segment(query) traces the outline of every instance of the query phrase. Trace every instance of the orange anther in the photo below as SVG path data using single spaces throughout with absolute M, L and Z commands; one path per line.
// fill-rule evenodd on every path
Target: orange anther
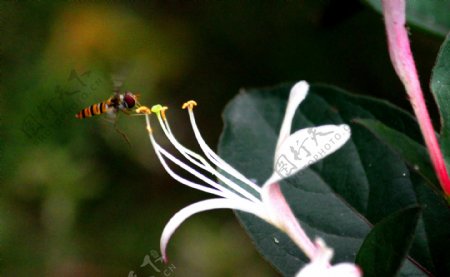
M 197 106 L 197 102 L 193 100 L 190 100 L 186 102 L 182 105 L 182 109 L 184 109 L 189 108 L 187 109 L 192 110 L 194 106 Z
M 136 113 L 143 114 L 151 114 L 151 110 L 147 107 L 146 106 L 142 106 L 136 109 Z

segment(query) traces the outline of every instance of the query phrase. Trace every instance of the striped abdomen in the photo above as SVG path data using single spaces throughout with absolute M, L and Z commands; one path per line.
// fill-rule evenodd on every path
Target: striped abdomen
M 85 108 L 75 115 L 76 118 L 81 118 L 79 119 L 91 117 L 95 115 L 99 115 L 103 113 L 107 112 L 108 108 L 108 104 L 106 102 L 102 102 L 100 103 L 94 104 L 89 107 Z

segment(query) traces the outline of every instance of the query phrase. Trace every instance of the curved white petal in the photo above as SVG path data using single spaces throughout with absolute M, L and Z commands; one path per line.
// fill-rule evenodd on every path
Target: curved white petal
M 201 201 L 190 205 L 184 208 L 175 214 L 169 221 L 166 225 L 162 233 L 160 241 L 160 245 L 162 256 L 164 261 L 167 262 L 167 256 L 166 251 L 167 245 L 172 235 L 175 231 L 186 219 L 195 214 L 201 212 L 216 209 L 229 209 L 240 210 L 246 212 L 251 213 L 265 220 L 270 223 L 270 219 L 267 215 L 263 206 L 259 205 L 247 200 L 243 200 L 215 198 Z
M 292 87 L 287 105 L 285 114 L 279 134 L 278 140 L 277 144 L 276 149 L 278 149 L 284 141 L 284 140 L 288 138 L 291 132 L 291 127 L 293 118 L 297 109 L 300 104 L 305 98 L 309 89 L 309 84 L 305 81 L 298 82 Z
M 345 124 L 340 125 L 325 125 L 317 127 L 305 128 L 295 132 L 286 139 L 283 142 L 276 151 L 274 159 L 274 172 L 273 174 L 266 183 L 272 183 L 288 177 L 331 154 L 344 145 L 350 137 L 351 133 L 350 127 Z

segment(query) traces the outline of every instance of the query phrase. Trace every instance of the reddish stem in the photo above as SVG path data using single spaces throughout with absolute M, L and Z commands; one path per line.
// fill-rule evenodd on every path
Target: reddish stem
M 411 50 L 407 31 L 405 27 L 405 0 L 382 0 L 385 21 L 390 57 L 396 72 L 403 83 L 418 121 L 436 173 L 443 190 L 447 197 L 450 198 L 450 182 L 445 163 L 426 105 Z

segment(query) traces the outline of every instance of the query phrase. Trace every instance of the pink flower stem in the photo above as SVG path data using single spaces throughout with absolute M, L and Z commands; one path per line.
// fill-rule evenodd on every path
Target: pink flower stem
M 310 239 L 300 225 L 281 191 L 280 184 L 278 183 L 271 183 L 273 184 L 268 184 L 266 188 L 268 193 L 267 203 L 270 207 L 270 209 L 273 213 L 274 221 L 279 228 L 282 229 L 305 254 L 309 259 L 313 260 L 317 253 L 318 249 L 314 243 Z
M 418 121 L 436 173 L 439 181 L 448 200 L 450 197 L 450 182 L 445 163 L 426 105 L 411 50 L 407 31 L 405 27 L 405 0 L 383 0 L 382 2 L 387 34 L 388 44 L 390 56 L 394 69 L 404 85 L 409 98 Z

